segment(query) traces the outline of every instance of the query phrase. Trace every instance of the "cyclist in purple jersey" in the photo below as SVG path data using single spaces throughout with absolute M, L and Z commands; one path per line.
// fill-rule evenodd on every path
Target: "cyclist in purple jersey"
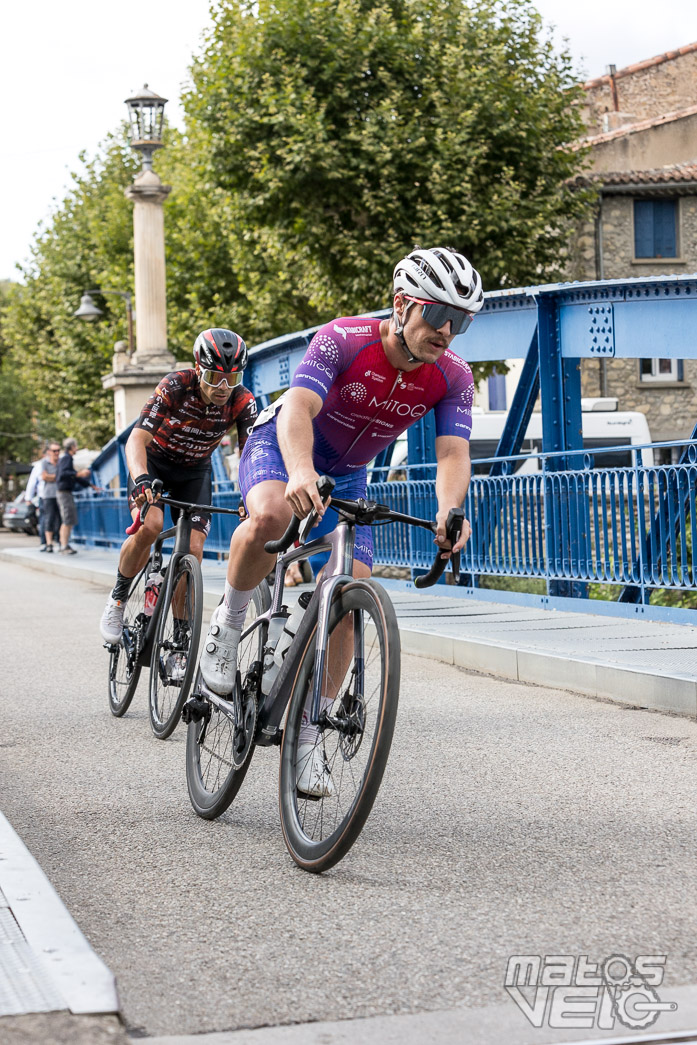
M 362 468 L 412 424 L 434 408 L 437 437 L 451 435 L 469 439 L 471 432 L 471 411 L 474 385 L 470 367 L 465 361 L 447 349 L 432 366 L 420 368 L 418 374 L 407 371 L 404 360 L 399 358 L 396 367 L 389 359 L 383 346 L 380 330 L 383 320 L 356 317 L 333 321 L 318 330 L 292 379 L 291 389 L 304 388 L 320 396 L 324 404 L 313 420 L 313 456 L 316 467 L 327 474 L 342 475 Z M 274 417 L 286 399 L 287 393 L 258 418 L 256 428 L 264 424 L 265 417 Z
M 224 600 L 214 613 L 199 665 L 206 686 L 221 695 L 229 695 L 234 685 L 238 640 L 253 590 L 273 566 L 274 558 L 264 551 L 264 542 L 280 537 L 293 514 L 304 519 L 314 507 L 322 520 L 314 533 L 320 535 L 334 526 L 333 516 L 327 517 L 315 484 L 323 472 L 337 479 L 336 496 L 354 497 L 366 494 L 366 463 L 432 408 L 436 419 L 436 540 L 447 558 L 451 553 L 444 530 L 450 508 L 462 506 L 470 480 L 469 443 L 473 386 L 470 366 L 448 349 L 454 336 L 465 331 L 483 303 L 481 279 L 466 258 L 451 249 L 414 250 L 394 267 L 393 312 L 391 319 L 340 318 L 317 331 L 285 394 L 259 417 L 241 457 L 239 481 L 249 518 L 232 535 Z M 369 526 L 357 530 L 354 576 L 368 577 L 372 569 L 372 540 Z M 310 759 L 298 788 L 315 795 L 331 789 L 327 767 Z M 467 521 L 454 551 L 461 550 L 470 535 Z

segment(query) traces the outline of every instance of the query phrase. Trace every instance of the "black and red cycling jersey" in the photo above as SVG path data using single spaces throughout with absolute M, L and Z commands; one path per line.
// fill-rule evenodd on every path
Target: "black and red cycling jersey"
M 152 434 L 153 440 L 148 447 L 148 454 L 187 467 L 203 464 L 207 461 L 231 427 L 236 424 L 240 450 L 244 445 L 256 418 L 256 403 L 252 394 L 244 385 L 237 385 L 226 404 L 205 403 L 201 394 L 199 379 L 194 369 L 186 369 L 168 374 L 162 379 L 142 410 L 135 427 Z

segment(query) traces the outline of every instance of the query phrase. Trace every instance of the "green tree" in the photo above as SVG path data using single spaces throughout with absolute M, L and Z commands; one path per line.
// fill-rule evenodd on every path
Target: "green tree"
M 324 320 L 329 315 L 373 309 L 387 303 L 392 265 L 414 243 L 455 245 L 475 261 L 489 289 L 558 277 L 561 270 L 569 222 L 586 204 L 564 184 L 582 160 L 567 144 L 582 131 L 570 55 L 556 52 L 529 0 L 381 0 L 222 0 L 213 12 L 213 27 L 192 72 L 193 86 L 184 100 L 190 118 L 209 132 L 212 170 L 217 184 L 229 193 L 239 287 L 249 307 L 249 325 L 256 339 Z
M 110 371 L 114 342 L 127 337 L 126 316 L 122 301 L 112 295 L 96 299 L 105 315 L 93 325 L 76 320 L 73 315 L 85 289 L 133 290 L 133 211 L 123 192 L 140 166 L 122 134 L 109 136 L 92 159 L 82 156 L 83 170 L 72 175 L 72 188 L 57 206 L 49 223 L 36 234 L 29 265 L 23 270 L 24 284 L 10 284 L 0 316 L 0 357 L 5 350 L 30 380 L 36 410 L 50 432 L 73 435 L 93 447 L 101 444 L 113 435 L 113 395 L 102 388 L 101 377 Z M 207 155 L 193 135 L 188 137 L 169 131 L 167 146 L 158 157 L 158 169 L 164 182 L 172 181 L 174 189 L 165 206 L 169 347 L 178 359 L 190 358 L 194 332 L 216 322 L 234 324 L 236 279 L 230 262 L 231 248 L 223 191 L 211 184 L 200 158 Z
M 4 341 L 9 345 L 8 354 L 30 391 L 35 409 L 43 424 L 56 434 L 67 433 L 90 445 L 99 445 L 113 434 L 113 408 L 111 396 L 102 389 L 100 377 L 108 371 L 115 339 L 126 336 L 125 311 L 115 298 L 105 298 L 99 302 L 105 313 L 103 321 L 93 326 L 72 318 L 82 294 L 87 288 L 123 289 L 132 284 L 132 223 L 130 205 L 122 193 L 134 169 L 134 160 L 123 144 L 112 136 L 94 160 L 82 156 L 83 170 L 72 175 L 72 189 L 56 207 L 48 225 L 39 229 L 32 248 L 30 262 L 23 271 L 24 283 L 11 285 L 1 319 Z

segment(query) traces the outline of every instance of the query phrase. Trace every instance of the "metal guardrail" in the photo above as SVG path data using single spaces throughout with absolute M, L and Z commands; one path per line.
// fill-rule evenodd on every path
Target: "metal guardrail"
M 478 576 L 502 576 L 570 582 L 580 586 L 593 582 L 640 591 L 640 597 L 628 601 L 648 602 L 650 589 L 697 590 L 697 521 L 694 510 L 697 491 L 697 440 L 686 443 L 627 447 L 633 463 L 629 468 L 595 468 L 595 462 L 604 453 L 617 455 L 618 447 L 564 453 L 564 470 L 558 470 L 560 454 L 521 455 L 496 461 L 502 474 L 472 477 L 465 508 L 474 530 L 463 558 L 462 569 L 472 587 Z M 434 464 L 372 469 L 368 496 L 410 514 L 435 517 L 436 508 Z M 125 491 L 118 495 L 79 494 L 80 518 L 74 537 L 88 545 L 120 545 L 128 519 Z M 429 534 L 398 524 L 374 530 L 376 564 L 409 568 L 414 575 L 428 568 L 434 551 Z M 215 515 L 206 547 L 208 555 L 226 554 L 234 518 Z M 681 464 L 643 466 L 642 450 L 678 445 L 684 451 Z M 241 495 L 229 482 L 214 483 L 214 504 L 236 508 Z M 515 473 L 522 463 L 534 472 Z M 573 594 L 584 596 L 587 591 L 576 589 Z

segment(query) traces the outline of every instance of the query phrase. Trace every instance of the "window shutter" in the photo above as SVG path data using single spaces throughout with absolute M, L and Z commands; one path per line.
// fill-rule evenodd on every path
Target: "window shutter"
M 635 258 L 646 258 L 654 256 L 653 243 L 653 201 L 647 200 L 634 200 Z
M 671 258 L 676 256 L 676 200 L 654 200 L 653 204 L 654 208 L 654 256 L 659 257 Z

